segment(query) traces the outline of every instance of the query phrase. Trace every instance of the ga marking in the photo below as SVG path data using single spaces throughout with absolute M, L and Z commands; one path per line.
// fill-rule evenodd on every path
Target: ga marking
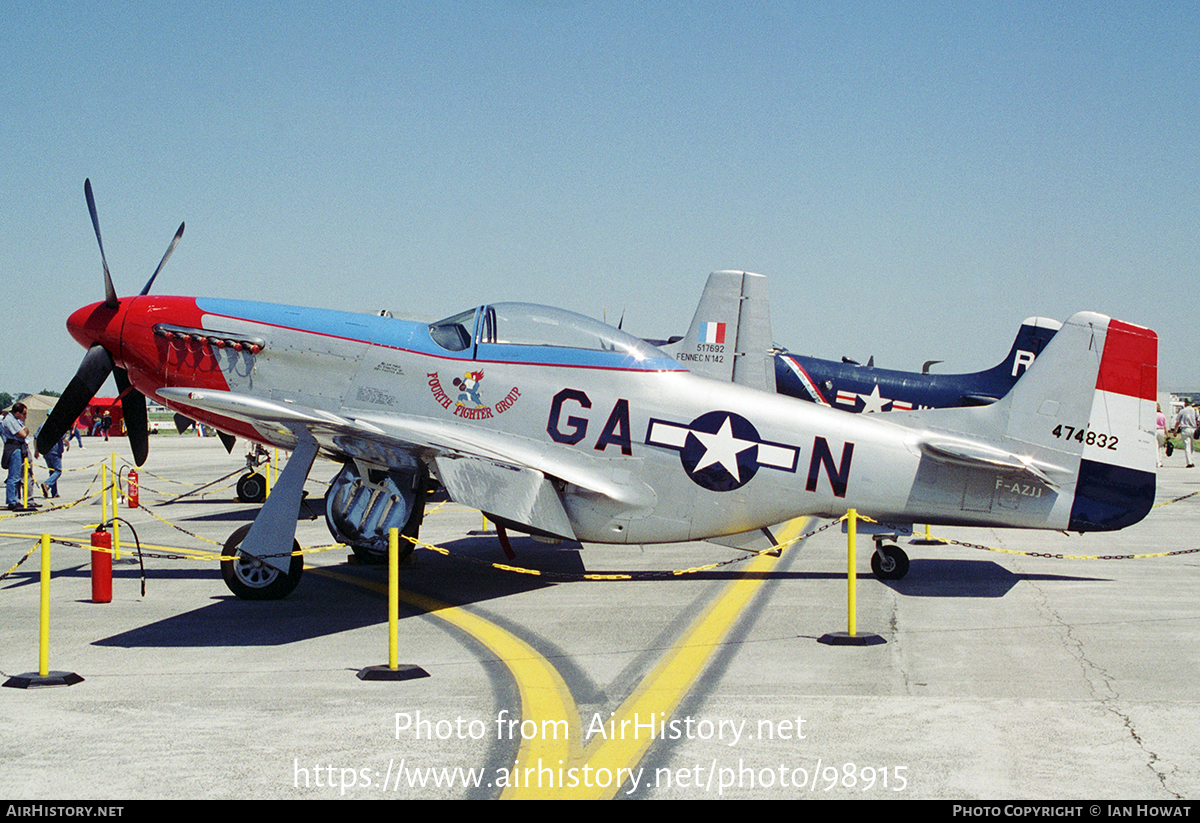
M 583 409 L 591 409 L 592 403 L 585 392 L 573 389 L 563 389 L 553 397 L 546 431 L 554 442 L 570 445 L 578 444 L 586 437 L 589 423 L 587 417 L 569 416 L 562 421 L 563 405 L 568 402 L 576 403 Z M 594 450 L 604 452 L 609 445 L 618 446 L 623 456 L 632 456 L 631 431 L 628 400 L 618 399 L 614 405 L 606 423 L 594 446 Z

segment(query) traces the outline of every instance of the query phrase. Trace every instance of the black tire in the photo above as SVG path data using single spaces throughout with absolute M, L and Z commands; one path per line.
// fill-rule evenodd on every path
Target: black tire
M 255 600 L 275 600 L 284 598 L 297 587 L 303 572 L 303 558 L 297 554 L 291 555 L 289 570 L 286 575 L 259 559 L 240 554 L 240 546 L 250 530 L 252 524 L 248 524 L 235 531 L 225 543 L 223 556 L 237 558 L 221 562 L 222 577 L 228 588 L 240 599 Z M 293 540 L 293 551 L 300 551 L 298 541 Z
M 264 477 L 256 472 L 240 477 L 237 483 L 237 496 L 239 501 L 245 503 L 260 503 L 264 501 L 266 496 L 266 482 Z
M 879 580 L 900 580 L 907 574 L 909 567 L 909 558 L 900 547 L 893 544 L 880 545 L 878 551 L 873 552 L 871 559 L 871 567 L 874 574 Z

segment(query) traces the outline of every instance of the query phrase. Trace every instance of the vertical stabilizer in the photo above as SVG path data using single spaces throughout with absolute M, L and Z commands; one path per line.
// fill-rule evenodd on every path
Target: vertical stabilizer
M 1015 380 L 1030 366 L 1063 324 L 1053 319 L 1041 317 L 1029 317 L 1023 321 L 1006 358 L 991 370 L 1006 378 Z
M 980 520 L 1084 532 L 1117 530 L 1138 522 L 1150 511 L 1154 501 L 1156 481 L 1155 395 L 1157 380 L 1157 337 L 1154 331 L 1086 311 L 1071 316 L 1006 396 L 989 406 L 924 411 L 890 416 L 890 420 L 922 430 L 917 443 L 923 461 L 910 500 L 910 509 L 943 510 L 956 519 L 966 513 Z
M 710 275 L 687 335 L 681 341 L 661 347 L 695 374 L 771 392 L 776 391 L 774 363 L 771 353 L 772 338 L 766 280 L 764 276 L 747 272 L 719 271 Z

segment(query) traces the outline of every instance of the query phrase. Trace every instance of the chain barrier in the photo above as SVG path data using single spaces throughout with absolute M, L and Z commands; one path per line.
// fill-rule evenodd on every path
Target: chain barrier
M 81 466 L 61 469 L 63 474 L 82 471 L 99 467 L 100 465 L 108 463 L 104 457 L 92 463 Z
M 72 502 L 47 506 L 40 506 L 35 509 L 26 511 L 6 512 L 0 515 L 0 521 L 7 519 L 29 517 L 70 509 L 83 503 L 90 499 L 107 493 L 111 489 L 110 485 L 96 492 L 91 491 L 93 487 L 100 478 L 100 473 L 98 470 L 81 497 Z
M 10 576 L 40 548 L 40 540 L 33 544 L 27 553 L 23 556 L 11 567 L 7 571 L 0 575 L 0 581 L 2 581 Z
M 949 538 L 942 537 L 936 539 L 945 544 L 989 552 L 1037 558 L 1068 560 L 1136 560 L 1176 556 L 1196 553 L 1200 553 L 1200 548 L 1151 553 L 1111 555 L 1088 555 L 1025 551 L 1001 548 Z M 879 524 L 904 535 L 913 536 L 915 531 L 910 527 L 883 522 Z M 1172 503 L 1192 496 L 1198 493 L 1191 493 L 1162 504 Z M 859 519 L 877 522 L 860 515 Z
M 1200 494 L 1200 491 L 1196 491 L 1160 503 L 1156 503 L 1151 507 L 1156 508 L 1170 505 L 1187 499 Z
M 703 573 L 742 563 L 764 554 L 780 556 L 784 550 L 794 545 L 842 522 L 844 516 L 811 531 L 805 531 L 790 540 L 775 543 L 771 548 L 758 551 L 749 551 L 741 556 L 722 561 L 685 569 L 611 573 L 577 573 L 549 572 L 490 561 L 453 552 L 444 547 L 428 543 L 415 537 L 402 535 L 402 539 L 408 540 L 417 548 L 422 548 L 452 559 L 505 572 L 533 576 L 556 581 L 581 581 L 600 582 L 667 579 Z

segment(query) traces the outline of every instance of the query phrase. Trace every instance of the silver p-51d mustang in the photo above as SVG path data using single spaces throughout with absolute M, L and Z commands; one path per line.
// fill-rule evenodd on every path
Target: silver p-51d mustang
M 327 495 L 327 519 L 335 536 L 365 551 L 379 551 L 391 526 L 416 530 L 429 479 L 440 481 L 451 498 L 517 530 L 584 542 L 649 543 L 718 539 L 727 544 L 760 539 L 774 526 L 800 515 L 839 516 L 852 506 L 878 520 L 1082 531 L 1121 529 L 1146 516 L 1155 491 L 1154 400 L 1158 340 L 1152 331 L 1088 312 L 1071 317 L 1009 394 L 993 406 L 858 416 L 742 385 L 698 376 L 664 352 L 622 331 L 571 312 L 515 302 L 484 305 L 432 324 L 368 315 L 214 298 L 149 296 L 116 297 L 105 265 L 106 299 L 72 313 L 68 331 L 89 352 L 40 435 L 47 445 L 57 439 L 112 371 L 125 391 L 127 419 L 144 419 L 144 394 L 224 432 L 294 452 L 254 523 L 231 537 L 222 573 L 238 597 L 286 597 L 301 577 L 302 560 L 291 554 L 303 484 L 318 454 L 340 464 Z M 719 354 L 735 359 L 741 375 L 771 374 L 769 347 L 738 349 L 731 344 Z M 130 429 L 135 458 L 145 460 L 146 436 Z

